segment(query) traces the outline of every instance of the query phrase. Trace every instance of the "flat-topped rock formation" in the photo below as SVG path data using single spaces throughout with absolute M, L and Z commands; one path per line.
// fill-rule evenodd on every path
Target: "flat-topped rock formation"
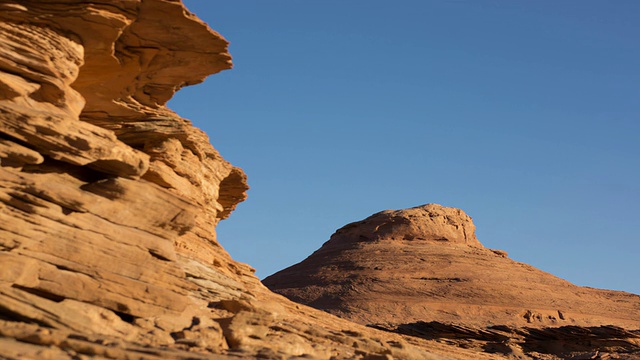
M 422 334 L 431 338 L 447 333 L 465 338 L 463 328 L 477 338 L 487 327 L 501 326 L 510 333 L 516 329 L 559 328 L 554 334 L 561 334 L 567 326 L 588 328 L 606 325 L 630 329 L 640 329 L 640 296 L 622 292 L 580 287 L 528 265 L 510 259 L 505 251 L 487 249 L 476 239 L 474 226 L 470 217 L 460 210 L 430 204 L 404 210 L 381 212 L 337 230 L 323 246 L 303 261 L 266 278 L 263 283 L 271 289 L 299 303 L 309 305 L 355 322 L 407 333 Z

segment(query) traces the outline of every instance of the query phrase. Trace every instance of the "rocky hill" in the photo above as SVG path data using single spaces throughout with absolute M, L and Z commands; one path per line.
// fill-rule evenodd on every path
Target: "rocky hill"
M 573 352 L 620 351 L 619 346 L 630 351 L 638 351 L 640 344 L 639 331 L 626 331 L 640 329 L 640 296 L 628 293 L 580 287 L 530 266 L 509 259 L 506 251 L 487 249 L 477 239 L 471 218 L 460 210 L 432 204 L 404 210 L 381 212 L 341 228 L 318 250 L 303 261 L 264 279 L 263 284 L 297 302 L 317 308 L 361 324 L 431 339 L 437 338 L 468 342 L 465 346 L 480 349 L 491 349 L 505 354 L 566 355 Z M 590 338 L 591 344 L 576 344 L 579 337 Z
M 0 359 L 255 359 L 497 359 L 505 357 L 504 349 L 470 347 L 469 336 L 445 340 L 452 326 L 421 317 L 410 324 L 378 321 L 363 312 L 359 324 L 289 300 L 266 289 L 254 275 L 251 267 L 233 260 L 216 240 L 215 227 L 245 198 L 248 187 L 244 172 L 223 159 L 203 132 L 164 106 L 179 88 L 201 82 L 207 76 L 232 67 L 226 40 L 188 11 L 179 0 L 0 0 Z M 573 332 L 580 343 L 615 339 L 627 350 L 634 334 L 622 328 L 624 316 L 633 326 L 637 319 L 636 297 L 599 291 L 598 296 L 611 296 L 617 307 L 590 314 L 613 320 L 619 308 L 629 312 L 615 321 L 618 327 L 578 328 Z M 475 241 L 468 222 L 454 232 L 446 224 L 433 232 L 461 242 L 455 245 L 486 257 L 501 258 Z M 577 309 L 562 302 L 557 307 L 567 319 L 582 319 Z M 364 236 L 386 236 L 396 231 L 379 228 Z M 459 313 L 474 311 L 482 315 L 482 307 L 473 302 Z M 515 333 L 491 342 L 497 344 L 525 336 Z M 466 278 L 463 274 L 444 279 L 444 286 Z M 530 305 L 533 322 L 544 306 Z M 428 231 L 418 225 L 413 236 L 417 244 L 422 233 Z M 433 288 L 438 294 L 449 296 L 445 290 Z M 356 243 L 342 245 L 352 250 Z M 439 282 L 421 278 L 421 283 Z

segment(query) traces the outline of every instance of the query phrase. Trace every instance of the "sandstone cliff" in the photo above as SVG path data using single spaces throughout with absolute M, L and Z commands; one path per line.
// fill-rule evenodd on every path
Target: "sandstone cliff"
M 210 144 L 205 134 L 165 107 L 167 100 L 183 86 L 198 83 L 209 75 L 231 67 L 226 40 L 186 10 L 179 0 L 121 0 L 99 1 L 66 0 L 0 1 L 0 359 L 77 359 L 90 357 L 123 359 L 208 358 L 313 358 L 390 359 L 469 358 L 470 351 L 441 344 L 370 329 L 291 302 L 266 290 L 249 266 L 233 261 L 215 239 L 215 226 L 245 199 L 248 187 L 243 171 L 226 162 Z
M 302 262 L 266 278 L 263 284 L 295 301 L 309 305 L 361 324 L 426 338 L 448 339 L 466 346 L 513 356 L 574 356 L 576 352 L 591 353 L 598 351 L 633 351 L 640 354 L 640 296 L 622 292 L 580 287 L 530 266 L 510 259 L 505 251 L 486 249 L 477 239 L 471 218 L 460 210 L 432 204 L 404 210 L 384 211 L 339 229 L 322 247 Z

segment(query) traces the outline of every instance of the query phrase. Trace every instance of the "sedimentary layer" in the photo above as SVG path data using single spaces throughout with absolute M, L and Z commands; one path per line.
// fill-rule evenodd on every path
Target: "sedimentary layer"
M 297 302 L 308 305 L 361 324 L 431 339 L 441 338 L 459 342 L 479 340 L 479 350 L 491 343 L 513 340 L 514 347 L 502 347 L 506 354 L 539 352 L 555 340 L 555 348 L 551 352 L 556 355 L 562 352 L 559 343 L 572 343 L 581 332 L 585 339 L 592 339 L 593 347 L 583 346 L 581 351 L 613 350 L 601 344 L 616 344 L 617 339 L 627 343 L 626 349 L 638 351 L 640 322 L 640 295 L 578 286 L 526 264 L 510 259 L 506 251 L 485 248 L 477 239 L 472 219 L 459 209 L 430 204 L 409 209 L 381 212 L 341 228 L 319 249 L 306 259 L 265 279 L 263 283 L 271 289 Z M 545 345 L 526 347 L 534 341 Z M 567 352 L 576 350 L 566 345 Z
M 467 255 L 468 266 L 476 264 L 478 273 L 485 273 L 485 263 L 511 269 L 514 263 L 502 251 L 484 249 L 475 237 L 471 220 L 459 210 L 416 211 L 407 219 L 390 211 L 391 224 L 374 219 L 367 225 L 343 229 L 322 256 L 345 273 L 333 279 L 341 283 L 298 297 L 298 301 L 330 299 L 338 306 L 322 308 L 363 324 L 359 324 L 291 301 L 266 289 L 254 275 L 251 266 L 234 261 L 217 241 L 214 228 L 246 198 L 247 180 L 243 171 L 224 160 L 210 144 L 208 136 L 164 105 L 183 86 L 196 84 L 209 75 L 232 68 L 226 40 L 193 15 L 177 0 L 124 0 L 102 1 L 64 0 L 0 1 L 0 359 L 75 359 L 84 358 L 143 359 L 306 358 L 329 359 L 498 359 L 508 355 L 499 344 L 513 340 L 507 347 L 526 356 L 547 346 L 534 339 L 570 334 L 581 341 L 629 349 L 636 333 L 622 326 L 637 324 L 636 296 L 585 289 L 584 296 L 598 296 L 602 309 L 581 314 L 573 301 L 548 308 L 542 300 L 508 315 L 518 326 L 480 328 L 472 323 L 457 325 L 446 323 L 447 311 L 427 311 L 445 316 L 436 320 L 420 313 L 410 322 L 372 321 L 372 311 L 351 290 L 374 297 L 395 290 L 403 300 L 419 289 L 432 305 L 448 298 L 467 298 L 456 317 L 469 315 L 504 314 L 504 308 L 491 312 L 478 301 L 490 299 L 491 286 L 475 293 L 480 283 L 471 275 L 415 271 L 419 279 L 413 287 L 369 287 L 363 279 L 382 269 L 390 274 L 404 266 L 402 261 L 392 265 L 392 260 L 424 261 L 391 252 L 405 247 L 388 247 L 388 240 L 418 244 L 427 262 Z M 373 270 L 364 259 L 331 261 L 359 249 L 376 253 L 380 260 Z M 556 277 L 547 284 L 549 290 L 576 288 Z M 550 278 L 520 264 L 522 273 L 536 281 Z M 550 330 L 537 324 L 552 321 L 546 311 L 555 311 L 557 326 Z M 387 312 L 390 298 L 378 297 L 377 309 Z M 589 320 L 593 325 L 571 328 L 563 324 Z M 610 315 L 621 310 L 628 311 L 628 319 Z M 615 318 L 616 326 L 597 325 Z M 284 280 L 302 285 L 299 276 Z M 572 349 L 581 355 L 592 348 Z M 407 319 L 413 310 L 397 313 Z

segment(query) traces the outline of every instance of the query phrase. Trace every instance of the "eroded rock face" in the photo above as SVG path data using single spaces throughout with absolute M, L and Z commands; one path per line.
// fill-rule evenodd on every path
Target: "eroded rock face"
M 328 243 L 335 244 L 350 243 L 354 240 L 358 242 L 375 242 L 384 240 L 401 241 L 414 241 L 441 242 L 451 244 L 460 244 L 474 247 L 483 248 L 482 244 L 476 238 L 474 225 L 471 218 L 459 209 L 444 207 L 434 204 L 428 204 L 423 206 L 402 210 L 387 210 L 373 215 L 362 221 L 347 225 L 337 230 Z
M 16 262 L 29 260 L 31 266 L 20 266 L 32 275 L 13 275 L 32 280 L 22 283 L 12 278 L 13 287 L 53 299 L 71 299 L 94 304 L 128 316 L 138 317 L 183 312 L 189 303 L 186 296 L 193 285 L 184 280 L 184 272 L 176 264 L 179 249 L 214 244 L 212 235 L 201 245 L 194 234 L 200 231 L 213 232 L 215 224 L 245 198 L 246 182 L 242 173 L 220 157 L 203 133 L 164 107 L 165 102 L 183 85 L 202 81 L 206 75 L 230 68 L 230 57 L 226 52 L 226 41 L 186 12 L 179 1 L 60 2 L 22 1 L 2 4 L 0 75 L 2 94 L 0 101 L 2 145 L 2 195 L 1 222 L 3 257 Z M 176 21 L 170 33 L 158 31 L 170 21 Z M 226 189 L 220 186 L 229 178 L 234 180 Z M 115 291 L 124 286 L 130 293 Z M 191 66 L 199 71 L 184 71 Z M 133 286 L 139 282 L 146 287 Z
M 102 1 L 64 0 L 0 1 L 0 357 L 4 359 L 75 359 L 84 358 L 144 359 L 305 358 L 330 359 L 497 359 L 503 356 L 406 334 L 413 332 L 432 334 L 442 324 L 416 323 L 393 327 L 379 323 L 377 331 L 289 301 L 267 290 L 253 274 L 251 267 L 234 261 L 216 241 L 215 226 L 246 198 L 247 182 L 242 170 L 227 163 L 212 146 L 206 135 L 163 105 L 180 87 L 200 82 L 208 75 L 231 67 L 226 40 L 192 15 L 176 0 L 124 0 Z M 496 255 L 476 242 L 470 219 L 459 216 L 459 211 L 435 208 L 396 214 L 372 228 L 344 230 L 341 237 L 360 234 L 369 240 L 351 242 L 345 249 L 365 248 L 364 243 L 384 245 L 389 236 L 396 243 L 429 244 Z M 522 318 L 539 319 L 535 307 Z M 430 222 L 427 227 L 412 223 L 415 218 Z M 608 332 L 627 337 L 629 333 L 608 328 Z
M 324 245 L 305 260 L 265 279 L 263 284 L 294 301 L 320 309 L 358 323 L 430 339 L 446 339 L 480 349 L 492 349 L 506 355 L 538 356 L 544 352 L 563 356 L 561 343 L 576 342 L 576 333 L 593 340 L 593 346 L 569 350 L 587 353 L 606 350 L 614 351 L 617 339 L 626 343 L 628 351 L 638 351 L 640 322 L 640 296 L 628 293 L 580 287 L 525 264 L 508 259 L 506 251 L 486 249 L 476 239 L 472 219 L 461 210 L 431 204 L 404 210 L 379 212 L 364 220 L 347 225 L 337 231 Z M 619 329 L 632 329 L 624 340 L 619 339 Z M 513 346 L 497 346 L 506 340 L 513 341 Z M 611 330 L 600 326 L 614 326 Z

